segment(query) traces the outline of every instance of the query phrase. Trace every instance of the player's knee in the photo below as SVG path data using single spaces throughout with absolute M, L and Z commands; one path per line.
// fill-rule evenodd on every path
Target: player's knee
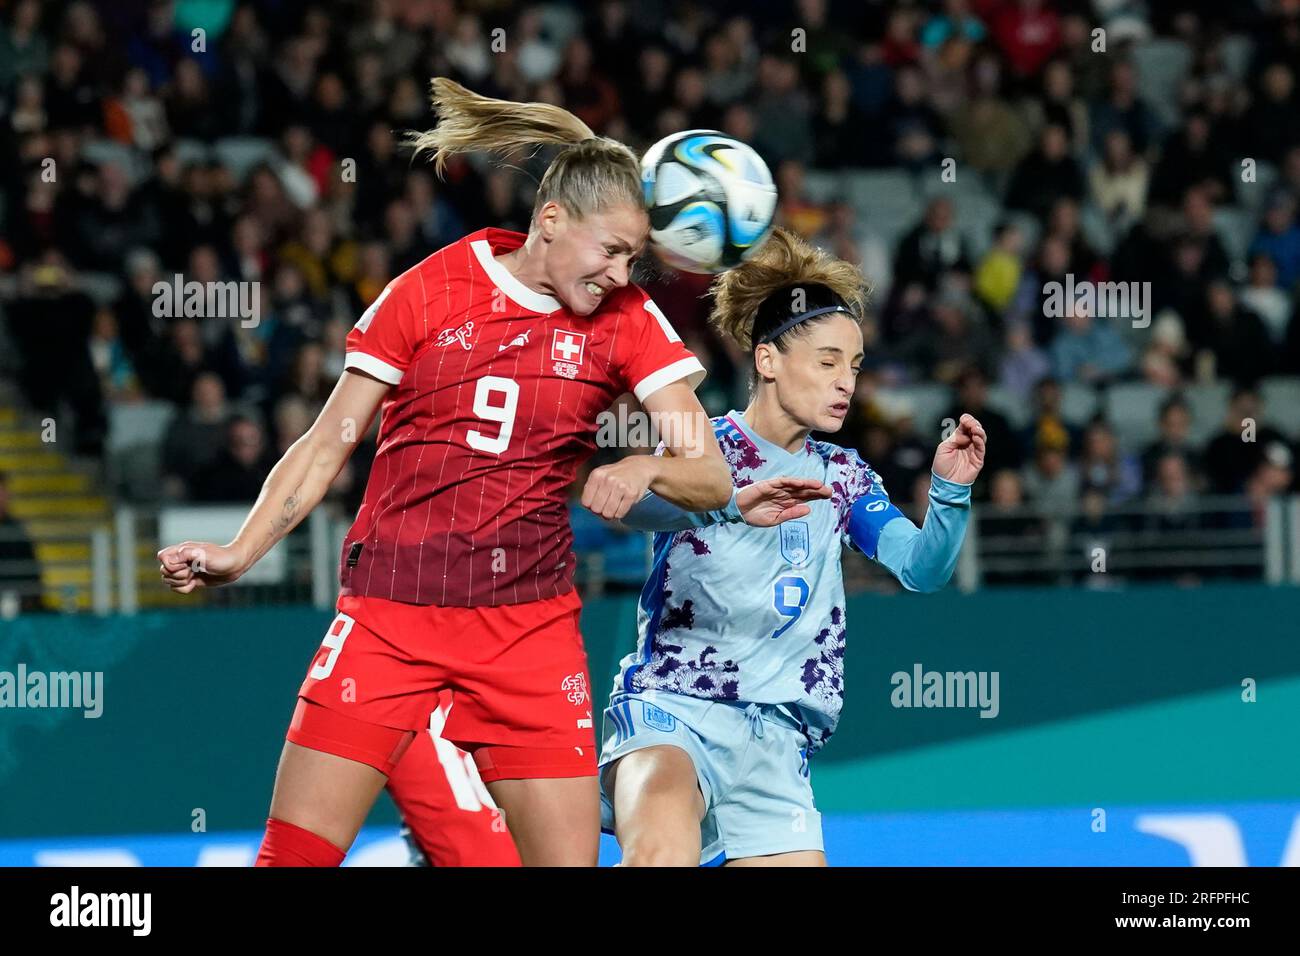
M 627 866 L 665 867 L 676 866 L 698 866 L 700 861 L 700 851 L 698 845 L 692 846 L 686 841 L 676 841 L 659 834 L 647 834 L 627 839 L 622 846 L 622 865 Z
M 346 849 L 310 829 L 271 816 L 267 822 L 264 838 L 254 865 L 264 867 L 338 867 L 346 855 Z

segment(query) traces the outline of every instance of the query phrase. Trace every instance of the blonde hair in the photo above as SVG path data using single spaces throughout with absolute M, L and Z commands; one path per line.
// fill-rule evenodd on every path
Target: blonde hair
M 833 257 L 779 226 L 750 259 L 718 276 L 712 284 L 714 304 L 709 320 L 716 329 L 747 351 L 753 348 L 752 335 L 755 318 L 760 307 L 773 294 L 790 286 L 823 285 L 840 298 L 856 317 L 861 318 L 869 290 L 859 269 L 851 263 Z
M 549 201 L 557 202 L 577 218 L 624 202 L 643 209 L 644 203 L 638 158 L 626 145 L 607 137 L 599 137 L 574 114 L 554 105 L 537 102 L 522 103 L 490 98 L 473 92 L 444 76 L 431 80 L 431 101 L 439 123 L 434 129 L 408 134 L 407 141 L 417 154 L 431 150 L 436 172 L 442 176 L 448 158 L 454 154 L 481 151 L 512 157 L 544 145 L 566 146 L 551 162 L 540 182 L 534 204 L 534 213 Z

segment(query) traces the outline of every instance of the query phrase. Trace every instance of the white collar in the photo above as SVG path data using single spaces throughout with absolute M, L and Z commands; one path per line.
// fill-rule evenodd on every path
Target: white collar
M 471 241 L 471 246 L 480 264 L 496 286 L 518 305 L 536 313 L 547 314 L 563 308 L 563 304 L 554 297 L 532 290 L 521 282 L 501 263 L 494 257 L 489 241 L 485 239 Z

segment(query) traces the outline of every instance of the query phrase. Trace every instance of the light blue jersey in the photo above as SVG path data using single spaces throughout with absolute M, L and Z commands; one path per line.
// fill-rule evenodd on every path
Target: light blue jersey
M 854 451 L 809 439 L 794 453 L 758 437 L 737 410 L 713 420 L 716 437 L 738 488 L 771 477 L 817 478 L 833 490 L 833 498 L 811 502 L 809 515 L 768 529 L 744 525 L 737 512 L 696 515 L 678 511 L 680 530 L 655 533 L 653 570 L 640 596 L 637 648 L 621 661 L 614 688 L 616 695 L 663 691 L 709 700 L 780 705 L 803 727 L 812 754 L 832 735 L 842 709 L 846 620 L 840 553 L 844 544 L 873 556 L 883 528 L 898 517 L 913 536 L 920 533 L 889 501 L 878 475 Z M 628 522 L 639 527 L 669 527 L 670 507 L 636 507 Z M 852 530 L 855 514 L 867 519 Z

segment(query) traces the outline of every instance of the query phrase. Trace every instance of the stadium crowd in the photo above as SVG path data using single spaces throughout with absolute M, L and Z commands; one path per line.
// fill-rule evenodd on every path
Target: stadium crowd
M 1245 493 L 1259 499 L 1297 488 L 1291 439 L 1267 425 L 1243 442 L 1241 419 L 1265 416 L 1259 382 L 1300 372 L 1300 321 L 1292 320 L 1300 268 L 1300 0 L 1060 2 L 1056 0 L 949 0 L 908 3 L 757 0 L 730 11 L 697 0 L 529 4 L 432 0 L 38 2 L 0 3 L 0 335 L 8 339 L 6 366 L 35 410 L 72 409 L 78 452 L 102 457 L 112 409 L 149 399 L 175 405 L 159 454 L 163 498 L 251 502 L 276 457 L 307 428 L 341 371 L 344 335 L 391 278 L 445 244 L 487 224 L 526 231 L 539 156 L 499 165 L 454 158 L 443 181 L 402 147 L 403 132 L 428 126 L 427 79 L 446 74 L 487 95 L 563 104 L 596 130 L 641 150 L 670 131 L 717 127 L 756 146 L 780 186 L 779 220 L 839 256 L 860 263 L 874 287 L 858 401 L 840 442 L 858 447 L 899 502 L 921 501 L 942 419 L 970 410 L 988 429 L 990 459 L 977 493 L 994 508 L 1082 506 L 1099 521 L 1109 507 L 1149 499 L 1176 521 L 1177 503 L 1196 493 Z M 745 403 L 746 362 L 706 328 L 708 279 L 646 266 L 643 282 L 711 372 L 701 394 L 712 413 Z M 1149 327 L 1074 310 L 1057 319 L 1042 307 L 1045 283 L 1074 280 L 1150 283 Z M 153 286 L 178 274 L 187 281 L 260 283 L 260 318 L 157 316 Z M 1141 382 L 1162 389 L 1155 439 L 1137 443 L 1105 415 L 1107 390 Z M 1219 433 L 1196 442 L 1183 389 L 1218 382 L 1232 389 Z M 915 385 L 950 388 L 950 413 L 922 421 L 898 394 Z M 341 507 L 356 508 L 368 458 L 361 452 L 336 486 Z M 901 198 L 841 187 L 850 182 L 913 184 L 889 220 L 874 204 Z M 1080 423 L 1062 412 L 1062 396 L 1082 388 L 1099 396 L 1096 414 Z

